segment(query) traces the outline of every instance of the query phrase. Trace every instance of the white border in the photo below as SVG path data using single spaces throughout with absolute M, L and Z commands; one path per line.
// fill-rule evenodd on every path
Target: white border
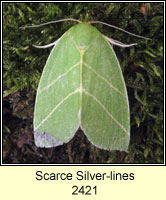
M 2 152 L 3 154 L 2 147 L 2 140 L 3 140 L 2 136 L 3 130 L 2 115 L 2 111 L 3 93 L 2 88 L 3 80 L 2 82 L 3 77 L 2 70 L 2 66 L 1 69 L 1 161 L 0 165 L 3 166 L 107 166 L 105 167 L 110 166 L 165 166 L 165 1 L 157 1 L 157 3 L 163 3 L 164 5 L 164 45 L 163 49 L 164 55 L 164 67 L 163 65 L 164 71 L 164 147 L 163 145 L 164 151 L 164 163 L 162 164 L 3 164 L 2 161 Z M 152 3 L 156 3 L 156 1 L 115 1 L 74 1 L 1 1 L 1 41 L 4 41 L 3 40 L 2 35 L 3 25 L 2 21 L 3 16 L 2 9 L 2 4 L 5 3 L 34 3 L 38 2 L 45 3 L 67 3 L 71 2 L 82 3 L 136 3 L 134 2 L 143 3 L 148 3 L 146 2 Z M 3 65 L 2 58 L 2 48 L 3 50 L 2 42 L 1 43 L 1 66 Z

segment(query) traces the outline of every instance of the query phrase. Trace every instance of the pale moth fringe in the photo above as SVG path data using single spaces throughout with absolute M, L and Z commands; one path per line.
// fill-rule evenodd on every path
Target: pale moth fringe
M 144 39 L 148 40 L 152 40 L 149 38 L 134 34 L 123 29 L 113 25 L 111 25 L 107 23 L 99 21 L 89 21 L 88 23 L 90 24 L 95 23 L 102 24 L 110 27 L 113 28 L 117 29 L 126 33 L 133 36 Z M 21 27 L 20 27 L 21 29 L 28 28 L 33 28 L 42 26 L 50 24 L 55 23 L 66 21 L 74 21 L 80 23 L 81 23 L 81 21 L 76 19 L 70 18 L 65 18 L 67 19 L 62 19 L 54 21 L 48 22 L 42 24 L 29 26 Z M 104 35 L 104 37 L 107 41 L 113 45 L 119 46 L 122 47 L 130 47 L 136 45 L 137 45 L 137 43 L 129 44 L 125 44 L 113 39 L 108 37 Z M 41 46 L 35 45 L 33 45 L 34 47 L 39 48 L 48 48 L 57 44 L 59 40 L 59 39 L 49 44 Z

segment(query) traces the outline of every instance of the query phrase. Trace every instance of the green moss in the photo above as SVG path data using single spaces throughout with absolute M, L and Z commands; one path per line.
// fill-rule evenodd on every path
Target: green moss
M 85 21 L 94 20 L 98 20 L 118 26 L 128 31 L 153 39 L 150 41 L 143 40 L 131 36 L 124 33 L 99 24 L 94 25 L 103 33 L 108 36 L 125 43 L 129 43 L 138 42 L 137 46 L 130 48 L 126 48 L 114 47 L 116 53 L 122 68 L 127 86 L 131 112 L 131 140 L 128 153 L 120 152 L 110 152 L 97 149 L 89 143 L 82 134 L 75 137 L 71 142 L 68 148 L 64 147 L 66 152 L 68 151 L 69 156 L 63 152 L 64 160 L 68 161 L 68 157 L 74 162 L 85 163 L 83 162 L 116 163 L 163 163 L 163 4 L 161 3 L 65 3 L 3 3 L 3 80 L 4 102 L 4 109 L 9 109 L 10 115 L 16 117 L 29 124 L 29 129 L 32 134 L 32 126 L 34 99 L 41 73 L 51 49 L 46 49 L 42 50 L 33 48 L 31 44 L 43 45 L 52 42 L 58 38 L 76 22 L 68 22 L 70 21 L 49 25 L 44 27 L 21 30 L 19 27 L 27 25 L 34 25 L 54 20 L 66 18 L 75 18 Z M 6 135 L 4 144 L 10 152 L 10 146 L 14 145 L 17 153 L 11 160 L 9 153 L 3 158 L 8 162 L 15 162 L 16 158 L 19 154 L 17 142 L 12 143 L 13 141 L 9 139 L 8 134 L 14 134 L 18 135 L 15 130 L 22 132 L 25 128 L 21 129 L 19 123 L 18 128 L 12 128 L 13 124 L 8 124 L 9 115 L 4 112 L 4 132 Z M 43 161 L 37 161 L 44 163 L 46 151 L 42 149 Z M 49 162 L 63 162 L 57 159 Z M 81 157 L 76 156 L 80 150 Z M 33 148 L 34 153 L 39 150 Z M 21 158 L 17 162 L 24 162 Z M 36 161 L 39 155 L 36 154 Z

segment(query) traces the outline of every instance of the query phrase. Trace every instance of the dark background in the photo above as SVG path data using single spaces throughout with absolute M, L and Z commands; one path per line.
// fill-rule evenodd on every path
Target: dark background
M 163 3 L 3 3 L 3 163 L 163 163 Z M 42 71 L 51 49 L 35 49 L 31 44 L 43 45 L 53 42 L 72 26 L 76 23 L 74 22 L 64 22 L 50 25 L 38 28 L 24 29 L 18 27 L 29 25 L 34 25 L 50 21 L 66 18 L 74 18 L 84 21 L 99 20 L 114 25 L 136 34 L 151 38 L 151 41 L 141 39 L 131 36 L 119 31 L 99 24 L 95 24 L 99 31 L 112 38 L 125 43 L 138 43 L 138 45 L 130 48 L 113 47 L 115 51 L 120 63 L 124 76 L 128 92 L 131 115 L 131 138 L 128 152 L 112 151 L 108 151 L 97 148 L 91 144 L 81 130 L 77 131 L 75 137 L 67 144 L 54 148 L 47 149 L 41 148 L 37 148 L 34 143 L 33 134 L 33 113 L 35 97 L 37 88 Z

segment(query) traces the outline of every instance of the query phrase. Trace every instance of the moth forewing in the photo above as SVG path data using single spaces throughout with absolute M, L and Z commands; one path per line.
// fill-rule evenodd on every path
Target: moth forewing
M 81 127 L 84 132 L 92 143 L 98 147 L 110 150 L 123 150 L 127 151 L 130 137 L 130 117 L 128 100 L 126 88 L 120 66 L 112 48 L 99 31 L 94 27 L 86 23 L 81 23 L 74 26 L 68 30 L 53 49 L 44 68 L 38 89 L 35 106 L 34 123 L 36 146 L 47 147 L 57 146 L 67 142 L 72 138 L 79 127 Z

